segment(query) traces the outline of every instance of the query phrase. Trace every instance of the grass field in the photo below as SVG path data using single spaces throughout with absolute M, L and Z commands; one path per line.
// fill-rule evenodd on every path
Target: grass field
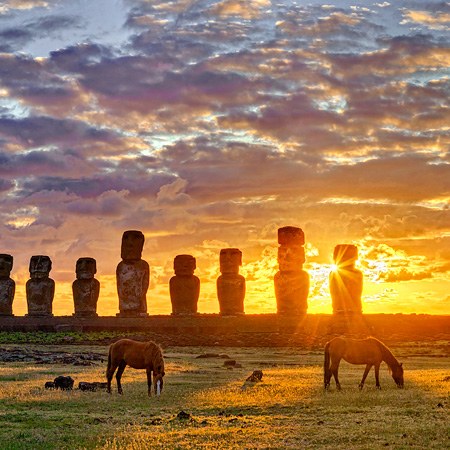
M 343 362 L 339 371 L 343 391 L 323 391 L 322 353 L 288 348 L 275 349 L 259 348 L 169 348 L 165 350 L 166 360 L 165 390 L 160 397 L 147 398 L 145 372 L 127 368 L 122 379 L 124 395 L 74 390 L 68 392 L 44 390 L 44 383 L 62 374 L 73 376 L 76 387 L 79 381 L 104 381 L 106 362 L 87 367 L 70 365 L 31 365 L 27 363 L 0 363 L 0 449 L 199 449 L 281 449 L 285 448 L 362 449 L 390 448 L 395 449 L 444 449 L 450 447 L 449 424 L 450 359 L 441 350 L 445 344 L 441 343 L 407 346 L 392 350 L 405 365 L 405 389 L 401 390 L 396 387 L 383 363 L 381 373 L 382 390 L 375 390 L 373 372 L 369 374 L 364 391 L 357 389 L 364 366 L 352 366 Z M 199 359 L 195 357 L 206 352 L 224 353 L 241 364 L 241 368 L 226 369 L 222 358 Z M 263 382 L 248 386 L 244 385 L 245 378 L 257 368 L 264 372 Z M 92 351 L 106 354 L 107 347 L 65 346 L 66 351 Z M 183 410 L 189 417 L 181 420 L 177 415 Z

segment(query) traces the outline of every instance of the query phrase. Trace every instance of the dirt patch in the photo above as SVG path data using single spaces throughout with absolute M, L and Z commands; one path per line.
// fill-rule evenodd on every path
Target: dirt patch
M 85 366 L 89 366 L 105 362 L 104 355 L 90 352 L 70 353 L 66 352 L 33 350 L 24 348 L 14 348 L 10 349 L 0 348 L 0 362 L 33 362 L 36 364 L 63 364 Z

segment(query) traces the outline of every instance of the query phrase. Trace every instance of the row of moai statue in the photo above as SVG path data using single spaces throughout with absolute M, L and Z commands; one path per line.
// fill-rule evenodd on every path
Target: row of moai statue
M 277 304 L 277 313 L 285 315 L 299 315 L 306 314 L 308 306 L 309 284 L 309 274 L 302 268 L 305 261 L 305 237 L 302 229 L 288 226 L 278 229 L 278 258 L 279 270 L 274 277 L 275 293 Z M 354 266 L 358 258 L 358 250 L 355 245 L 347 244 L 340 244 L 335 247 L 333 257 L 336 270 L 331 271 L 329 275 L 329 284 L 333 310 L 333 314 L 351 313 L 362 314 L 362 304 L 361 300 L 363 284 L 363 273 Z
M 278 259 L 279 269 L 274 278 L 275 295 L 278 315 L 302 315 L 307 313 L 309 288 L 309 274 L 302 268 L 305 261 L 305 239 L 303 231 L 297 227 L 283 227 L 278 230 Z M 117 265 L 116 278 L 119 303 L 119 317 L 144 317 L 148 316 L 146 296 L 150 279 L 150 269 L 148 263 L 142 259 L 144 236 L 142 232 L 134 230 L 124 231 L 122 239 L 121 252 L 122 261 Z M 338 269 L 331 272 L 329 280 L 333 311 L 336 314 L 347 313 L 362 313 L 361 299 L 363 279 L 362 272 L 355 267 L 358 256 L 357 246 L 348 244 L 335 246 L 334 261 Z M 242 264 L 242 252 L 236 248 L 225 248 L 220 251 L 220 275 L 217 280 L 217 294 L 221 315 L 237 315 L 244 314 L 244 303 L 246 288 L 245 278 L 239 274 L 239 269 Z M 191 255 L 177 255 L 174 260 L 175 275 L 170 279 L 169 288 L 173 315 L 189 315 L 196 314 L 200 290 L 200 280 L 194 273 L 196 266 L 196 259 Z M 26 294 L 28 309 L 28 316 L 52 316 L 52 309 L 55 287 L 55 283 L 49 276 L 52 266 L 51 259 L 46 255 L 31 256 L 29 268 L 30 278 L 26 284 Z M 96 269 L 96 260 L 89 257 L 77 259 L 76 266 L 76 279 L 72 285 L 74 304 L 74 315 L 78 317 L 95 317 L 100 290 L 100 283 L 95 279 Z M 6 254 L 0 254 L 0 315 L 11 316 L 16 283 L 9 277 L 13 264 L 13 256 Z

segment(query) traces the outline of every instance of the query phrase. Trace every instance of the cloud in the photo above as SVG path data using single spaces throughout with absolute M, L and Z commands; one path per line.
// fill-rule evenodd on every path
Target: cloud
M 450 12 L 439 11 L 434 13 L 428 11 L 414 10 L 409 11 L 404 11 L 404 23 L 417 23 L 425 26 L 431 29 L 438 30 L 450 30 Z M 446 4 L 447 8 L 448 10 L 448 4 Z
M 0 14 L 8 12 L 12 10 L 27 10 L 35 8 L 46 7 L 49 5 L 49 2 L 42 0 L 3 0 L 0 9 Z
M 191 197 L 184 192 L 188 183 L 186 180 L 181 179 L 177 179 L 172 183 L 165 185 L 161 186 L 156 196 L 156 200 L 158 205 L 162 206 L 166 205 L 175 206 L 187 206 L 192 202 Z
M 222 16 L 237 16 L 244 19 L 255 19 L 260 17 L 264 10 L 264 8 L 268 9 L 271 5 L 269 0 L 250 0 L 243 5 L 242 2 L 234 0 L 224 0 L 217 3 L 212 10 L 213 13 Z

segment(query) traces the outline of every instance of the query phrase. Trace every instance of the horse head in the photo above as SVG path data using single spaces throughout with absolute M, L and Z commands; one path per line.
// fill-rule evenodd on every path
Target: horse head
M 404 386 L 404 372 L 403 368 L 402 363 L 399 364 L 391 368 L 392 371 L 391 374 L 398 388 L 403 388 Z

